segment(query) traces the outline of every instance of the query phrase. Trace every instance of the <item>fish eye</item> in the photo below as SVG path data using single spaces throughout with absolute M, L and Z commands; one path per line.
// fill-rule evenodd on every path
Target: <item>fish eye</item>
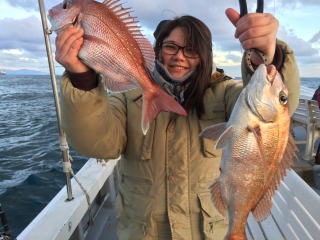
M 282 105 L 283 105 L 287 104 L 288 100 L 288 98 L 285 93 L 281 91 L 279 95 L 279 100 Z
M 70 8 L 71 4 L 72 6 L 73 0 L 65 0 L 63 4 L 63 9 L 65 9 Z

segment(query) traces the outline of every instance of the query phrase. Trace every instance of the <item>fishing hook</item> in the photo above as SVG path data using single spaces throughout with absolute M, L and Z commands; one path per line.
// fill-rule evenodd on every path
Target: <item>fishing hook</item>
M 254 68 L 252 65 L 251 59 L 252 53 L 253 50 L 260 56 L 262 60 L 265 64 L 267 63 L 267 59 L 264 53 L 256 49 L 249 49 L 250 50 L 245 51 L 245 58 L 247 62 L 247 64 L 252 72 L 254 72 Z M 247 4 L 246 0 L 239 0 L 240 10 L 240 17 L 242 17 L 247 14 L 248 14 Z M 264 9 L 264 0 L 257 0 L 257 6 L 256 13 L 263 13 Z

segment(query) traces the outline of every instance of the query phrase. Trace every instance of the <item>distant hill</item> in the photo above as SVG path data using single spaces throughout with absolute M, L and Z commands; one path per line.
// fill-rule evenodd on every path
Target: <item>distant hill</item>
M 12 70 L 2 69 L 0 70 L 6 72 L 7 75 L 49 75 L 49 73 L 45 72 L 38 71 L 25 69 L 16 70 Z

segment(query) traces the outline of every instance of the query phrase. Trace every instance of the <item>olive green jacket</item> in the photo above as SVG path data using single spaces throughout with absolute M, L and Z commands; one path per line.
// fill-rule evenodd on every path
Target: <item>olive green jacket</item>
M 218 214 L 211 202 L 208 187 L 213 180 L 219 176 L 219 165 L 222 151 L 213 149 L 215 142 L 199 137 L 199 133 L 205 128 L 213 124 L 227 121 L 238 96 L 242 89 L 242 83 L 238 83 L 221 73 L 217 72 L 212 75 L 212 85 L 206 90 L 204 98 L 205 113 L 200 119 L 192 112 L 186 117 L 167 112 L 161 112 L 153 122 L 145 137 L 141 129 L 141 108 L 142 102 L 141 91 L 137 89 L 126 92 L 108 96 L 101 85 L 90 91 L 83 91 L 73 87 L 66 74 L 61 79 L 62 124 L 72 147 L 81 154 L 91 157 L 108 159 L 122 156 L 120 163 L 121 178 L 117 202 L 118 214 L 118 235 L 120 240 L 177 239 L 191 240 L 210 239 L 222 239 L 227 229 L 227 221 Z M 299 76 L 292 51 L 283 43 L 279 42 L 284 54 L 284 63 L 281 69 L 282 78 L 289 89 L 290 108 L 292 113 L 297 105 L 299 93 Z M 245 84 L 251 76 L 243 65 L 244 80 Z

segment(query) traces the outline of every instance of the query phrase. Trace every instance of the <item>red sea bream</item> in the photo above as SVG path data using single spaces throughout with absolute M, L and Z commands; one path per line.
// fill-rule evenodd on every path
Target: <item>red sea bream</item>
M 118 0 L 107 0 L 102 3 L 91 0 L 66 0 L 49 10 L 49 19 L 52 25 L 52 30 L 57 31 L 71 24 L 78 26 L 84 29 L 84 43 L 78 55 L 86 65 L 102 75 L 108 89 L 112 91 L 126 91 L 138 87 L 142 89 L 143 95 L 143 104 L 141 125 L 144 134 L 146 133 L 151 123 L 160 111 L 170 111 L 183 115 L 187 114 L 183 107 L 151 80 L 148 72 L 153 71 L 155 58 L 153 49 L 150 43 L 142 34 L 135 18 L 130 15 L 130 9 L 123 7 Z
M 211 194 L 213 203 L 221 214 L 228 217 L 229 223 L 228 232 L 225 239 L 246 240 L 245 225 L 250 211 L 257 221 L 262 221 L 270 214 L 272 203 L 272 197 L 286 173 L 286 169 L 291 169 L 296 150 L 293 138 L 289 135 L 290 119 L 288 108 L 288 92 L 279 74 L 274 66 L 260 65 L 240 95 L 228 122 L 214 125 L 204 130 L 200 135 L 217 141 L 216 148 L 222 148 L 222 157 L 220 167 L 220 177 L 216 179 L 210 187 Z

